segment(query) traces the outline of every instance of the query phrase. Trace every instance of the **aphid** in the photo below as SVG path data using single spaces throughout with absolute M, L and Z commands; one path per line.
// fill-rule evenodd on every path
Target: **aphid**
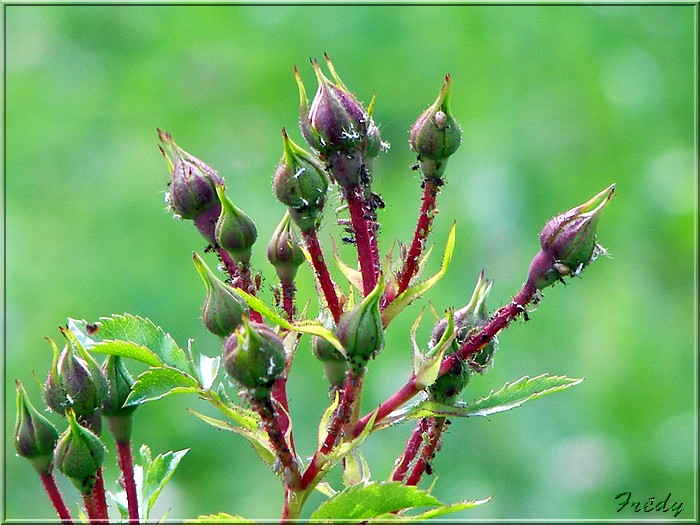
M 86 330 L 87 334 L 92 335 L 94 335 L 99 329 L 99 323 L 90 323 L 86 325 Z
M 379 194 L 375 193 L 371 193 L 369 198 L 369 202 L 370 208 L 374 210 L 378 208 L 380 209 L 384 209 L 385 207 L 385 203 Z
M 356 239 L 353 237 L 342 237 L 341 240 L 346 244 L 354 244 L 356 243 Z
M 517 305 L 517 307 L 518 311 L 522 313 L 523 317 L 526 322 L 530 320 L 527 309 L 523 306 L 521 305 Z
M 566 265 L 560 261 L 556 261 L 553 265 L 555 269 L 561 276 L 565 276 L 570 274 L 571 273 L 571 269 Z
M 363 184 L 369 184 L 371 181 L 371 176 L 366 168 L 365 164 L 360 165 L 360 179 Z
M 425 473 L 428 475 L 432 475 L 433 473 L 433 469 L 431 464 L 430 463 L 426 463 L 425 466 Z
M 447 122 L 447 117 L 446 113 L 442 111 L 438 111 L 435 115 L 434 119 L 435 123 L 439 130 L 443 130 L 446 126 Z

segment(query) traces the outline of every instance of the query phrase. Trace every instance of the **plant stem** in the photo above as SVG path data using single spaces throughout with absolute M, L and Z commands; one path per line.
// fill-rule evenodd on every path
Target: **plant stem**
M 329 309 L 336 323 L 339 322 L 342 311 L 335 287 L 326 265 L 318 238 L 316 229 L 312 229 L 301 233 L 304 239 L 320 286 L 324 294 Z
M 341 439 L 343 429 L 351 420 L 354 405 L 361 390 L 363 379 L 363 375 L 357 375 L 349 370 L 340 397 L 338 405 L 334 411 L 328 426 L 328 432 L 323 443 L 314 455 L 311 462 L 302 477 L 301 485 L 304 490 L 313 482 L 323 466 L 323 457 L 327 456 Z
M 91 493 L 87 494 L 82 493 L 82 496 L 88 518 L 90 523 L 98 523 L 101 521 L 101 517 L 97 508 L 95 497 L 95 489 Z
M 422 203 L 416 228 L 414 234 L 412 242 L 401 269 L 397 277 L 398 289 L 393 293 L 393 297 L 387 294 L 385 296 L 382 307 L 383 309 L 390 304 L 393 299 L 408 288 L 411 280 L 418 270 L 420 257 L 425 246 L 427 238 L 431 230 L 433 219 L 436 213 L 436 200 L 441 188 L 442 183 L 440 179 L 430 178 L 426 177 L 423 182 L 423 190 Z
M 49 470 L 40 474 L 40 479 L 50 500 L 62 522 L 67 525 L 72 525 L 72 519 L 70 513 L 56 484 L 52 470 Z
M 526 305 L 530 303 L 536 295 L 537 289 L 534 284 L 528 281 L 508 305 L 501 307 L 477 333 L 468 338 L 461 348 L 442 362 L 440 368 L 438 377 L 442 376 L 452 368 L 458 360 L 465 360 L 471 355 L 484 348 L 499 331 L 503 329 L 514 319 L 525 311 Z M 355 424 L 352 432 L 353 436 L 358 436 L 364 429 L 370 419 L 376 413 L 375 425 L 384 418 L 412 398 L 421 390 L 416 383 L 416 377 L 413 373 L 408 381 L 398 391 L 372 411 L 363 417 Z
M 108 520 L 108 510 L 107 506 L 103 475 L 103 469 L 101 468 L 97 470 L 95 487 L 92 494 L 97 513 L 98 519 L 104 520 Z
M 443 417 L 438 418 L 428 417 L 421 420 L 425 422 L 424 424 L 427 434 L 427 440 L 422 449 L 421 454 L 415 464 L 412 472 L 406 481 L 406 485 L 417 485 L 423 475 L 430 466 L 430 464 L 440 446 L 441 436 L 446 424 L 446 419 Z
M 281 281 L 282 306 L 287 316 L 287 319 L 292 323 L 295 311 L 294 301 L 296 289 L 294 282 L 289 280 Z
M 295 448 L 293 436 L 290 430 L 289 407 L 286 388 L 287 380 L 286 374 L 275 381 L 271 394 L 272 399 L 284 409 L 277 412 L 277 418 L 279 422 L 279 426 L 283 436 L 289 434 L 289 447 L 294 455 Z
M 418 453 L 423 442 L 423 436 L 427 430 L 426 423 L 426 418 L 421 418 L 418 421 L 408 441 L 398 464 L 395 468 L 392 477 L 392 481 L 403 481 L 409 469 L 411 463 L 415 458 Z
M 374 221 L 369 220 L 367 216 L 369 211 L 365 199 L 363 190 L 358 184 L 347 189 L 346 196 L 355 238 L 363 284 L 363 292 L 366 297 L 376 286 L 379 270 L 378 251 L 376 247 L 376 233 L 374 229 Z
M 133 461 L 130 441 L 120 441 L 116 442 L 118 454 L 118 463 L 123 475 L 124 485 L 127 497 L 129 520 L 129 524 L 139 524 L 139 519 L 138 500 L 133 468 Z
M 285 436 L 280 427 L 279 418 L 279 413 L 275 410 L 274 406 L 269 398 L 262 400 L 253 400 L 253 405 L 261 417 L 262 423 L 279 460 L 282 469 L 284 469 L 284 480 L 285 488 L 291 490 L 299 489 L 301 477 L 297 463 L 286 441 Z

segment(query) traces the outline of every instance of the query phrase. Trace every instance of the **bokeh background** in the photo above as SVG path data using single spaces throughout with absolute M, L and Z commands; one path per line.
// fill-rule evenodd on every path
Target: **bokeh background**
M 191 223 L 176 221 L 165 212 L 166 166 L 157 148 L 156 127 L 170 131 L 179 144 L 220 171 L 234 201 L 256 219 L 261 238 L 252 262 L 263 275 L 266 299 L 276 281 L 263 249 L 284 210 L 270 192 L 271 175 L 281 153 L 281 127 L 286 127 L 297 142 L 298 95 L 291 67 L 297 64 L 311 96 L 316 85 L 308 59 L 329 53 L 345 83 L 366 103 L 377 93 L 375 117 L 392 149 L 376 162 L 376 189 L 384 198 L 381 247 L 410 239 L 421 191 L 407 142 L 407 129 L 437 94 L 446 73 L 453 75 L 453 110 L 463 128 L 464 143 L 450 163 L 433 237 L 436 249 L 426 272 L 436 271 L 450 224 L 457 220 L 458 247 L 450 271 L 429 296 L 436 309 L 466 304 L 481 268 L 494 283 L 489 300 L 492 309 L 508 302 L 523 282 L 543 222 L 617 182 L 617 195 L 600 222 L 599 239 L 611 252 L 569 285 L 550 288 L 529 323 L 519 321 L 502 334 L 494 369 L 471 383 L 464 399 L 471 400 L 520 377 L 546 372 L 587 378 L 580 386 L 502 415 L 454 422 L 433 467 L 439 478 L 433 492 L 444 502 L 493 496 L 490 503 L 455 516 L 462 519 L 666 518 L 668 514 L 620 512 L 615 496 L 626 490 L 643 503 L 651 497 L 683 502 L 682 518 L 696 517 L 695 234 L 697 204 L 694 123 L 694 6 L 78 6 L 5 5 L 5 223 L 4 515 L 6 519 L 56 518 L 30 465 L 16 457 L 11 440 L 15 404 L 14 378 L 22 380 L 35 404 L 41 400 L 34 376 L 44 379 L 52 357 L 45 336 L 61 339 L 57 328 L 69 316 L 93 321 L 108 314 L 128 312 L 153 319 L 184 345 L 192 337 L 202 352 L 216 356 L 220 344 L 197 319 L 205 291 L 191 261 L 191 252 L 205 247 Z M 207 410 L 197 398 L 175 397 L 145 406 L 136 413 L 135 444 L 149 443 L 154 453 L 191 448 L 153 513 L 176 520 L 219 512 L 275 519 L 283 497 L 277 481 L 240 437 L 212 429 L 185 412 L 185 407 Z M 289 381 L 298 450 L 311 455 L 317 423 L 327 400 L 323 375 L 304 340 Z M 410 371 L 409 326 L 426 301 L 420 301 L 392 324 L 385 350 L 369 371 L 363 403 L 366 411 L 395 391 Z M 402 426 L 378 433 L 362 447 L 377 479 L 386 478 L 412 427 Z M 334 225 L 337 197 L 332 197 L 321 236 L 326 248 L 342 234 Z M 300 300 L 315 315 L 311 271 L 299 272 Z M 115 489 L 116 463 L 109 457 L 107 489 Z M 431 326 L 427 315 L 418 336 L 425 342 Z M 77 498 L 73 487 L 60 481 L 69 501 Z M 323 499 L 319 494 L 309 504 L 305 516 Z M 353 251 L 343 246 L 343 256 L 352 263 Z

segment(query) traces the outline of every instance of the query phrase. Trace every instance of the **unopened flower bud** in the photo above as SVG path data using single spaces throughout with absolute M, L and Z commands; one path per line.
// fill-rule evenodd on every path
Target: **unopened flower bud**
M 56 360 L 57 349 L 54 343 L 50 341 L 54 349 L 54 361 L 44 388 L 44 397 L 49 407 L 56 412 L 63 414 L 67 408 L 71 408 L 78 416 L 87 419 L 91 418 L 96 410 L 100 409 L 107 395 L 108 389 L 107 382 L 99 366 L 94 359 L 81 345 L 70 330 L 63 327 L 59 328 L 66 341 L 66 345 Z
M 567 275 L 576 276 L 600 255 L 606 253 L 604 248 L 596 243 L 596 230 L 602 211 L 614 195 L 614 183 L 582 205 L 556 216 L 546 223 L 540 234 L 541 250 L 532 261 L 529 272 L 528 282 L 540 290 L 553 284 Z
M 209 210 L 216 207 L 218 215 L 219 202 L 214 185 L 224 183 L 223 178 L 213 169 L 200 160 L 180 148 L 173 140 L 169 133 L 159 130 L 159 137 L 164 147 L 160 149 L 167 161 L 171 170 L 172 176 L 167 200 L 172 211 L 181 218 L 195 220 Z
M 137 405 L 123 407 L 131 391 L 134 381 L 125 366 L 121 357 L 114 355 L 109 355 L 103 366 L 103 371 L 108 383 L 108 394 L 102 406 L 102 414 L 105 418 L 109 430 L 116 442 L 129 442 L 133 424 L 132 415 Z
M 410 130 L 409 144 L 411 148 L 418 156 L 419 161 L 426 177 L 438 178 L 442 176 L 448 157 L 455 153 L 461 142 L 461 130 L 457 122 L 452 115 L 449 104 L 451 81 L 450 75 L 446 75 L 445 80 L 439 95 L 435 102 L 421 114 Z
M 329 342 L 321 337 L 316 336 L 312 338 L 312 350 L 315 357 L 323 364 L 324 375 L 329 383 L 332 387 L 340 387 L 344 383 L 347 367 L 347 363 L 343 355 Z
M 259 323 L 250 323 L 245 317 L 243 324 L 224 341 L 223 353 L 225 370 L 236 381 L 256 400 L 261 401 L 270 397 L 273 384 L 285 373 L 285 351 L 283 342 L 275 332 L 266 325 Z
M 217 184 L 215 189 L 222 204 L 221 214 L 216 224 L 215 235 L 217 243 L 230 254 L 234 261 L 240 264 L 248 265 L 250 259 L 251 249 L 257 238 L 257 230 L 255 224 L 244 212 L 234 205 L 225 193 L 225 188 L 223 184 Z
M 105 448 L 98 436 L 78 423 L 72 409 L 67 409 L 66 416 L 69 426 L 59 438 L 55 452 L 55 461 L 58 468 L 76 487 L 82 494 L 90 494 L 95 486 L 97 472 L 101 468 L 105 454 Z
M 268 245 L 267 252 L 268 260 L 275 268 L 277 274 L 281 282 L 292 282 L 296 275 L 299 266 L 304 263 L 305 259 L 304 253 L 300 247 L 300 241 L 292 226 L 289 212 L 287 212 L 280 223 L 277 227 Z
M 456 335 L 452 345 L 452 351 L 445 352 L 448 356 L 461 347 L 467 339 L 487 323 L 489 319 L 489 314 L 486 304 L 487 297 L 491 289 L 492 283 L 485 278 L 482 269 L 470 300 L 467 305 L 454 312 L 454 327 Z M 485 347 L 469 357 L 469 365 L 474 371 L 483 372 L 486 366 L 491 363 L 498 346 L 498 341 L 495 336 Z M 430 346 L 434 347 L 445 332 L 447 325 L 447 319 L 443 318 L 436 325 L 431 335 Z
M 380 276 L 376 287 L 352 310 L 342 316 L 338 327 L 339 339 L 344 348 L 354 373 L 359 374 L 369 359 L 375 357 L 380 351 L 384 344 L 384 332 L 379 305 L 379 301 L 384 289 L 384 279 Z
M 197 253 L 193 253 L 193 258 L 196 268 L 206 287 L 206 296 L 201 318 L 207 330 L 216 335 L 226 337 L 242 324 L 243 315 L 248 315 L 249 311 L 247 304 L 234 288 L 220 281 Z
M 325 202 L 328 186 L 328 182 L 323 165 L 319 159 L 299 146 L 290 139 L 285 129 L 283 129 L 283 155 L 275 171 L 273 181 L 273 190 L 276 196 L 283 204 L 296 209 L 308 207 L 322 207 Z
M 305 90 L 296 70 L 295 74 L 299 85 L 301 104 L 300 126 L 303 135 L 311 147 L 323 153 L 340 150 L 349 151 L 359 149 L 363 154 L 368 148 L 368 130 L 372 130 L 369 147 L 370 152 L 376 156 L 376 142 L 380 142 L 376 128 L 371 122 L 370 114 L 347 88 L 337 74 L 333 65 L 328 56 L 324 54 L 333 82 L 322 73 L 317 61 L 313 59 L 312 64 L 319 86 L 309 110 L 307 106 Z
M 17 397 L 17 407 L 16 422 L 14 432 L 14 442 L 18 455 L 29 460 L 39 475 L 50 471 L 54 447 L 58 439 L 59 434 L 55 426 L 36 410 L 29 400 L 25 390 L 20 381 L 16 381 Z

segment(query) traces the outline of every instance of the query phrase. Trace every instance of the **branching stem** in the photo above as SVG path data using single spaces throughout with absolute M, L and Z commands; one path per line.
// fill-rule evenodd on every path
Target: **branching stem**
M 139 524 L 139 514 L 137 493 L 133 468 L 133 461 L 130 441 L 119 441 L 116 443 L 118 454 L 118 463 L 123 475 L 124 487 L 126 492 L 129 518 L 130 525 Z

